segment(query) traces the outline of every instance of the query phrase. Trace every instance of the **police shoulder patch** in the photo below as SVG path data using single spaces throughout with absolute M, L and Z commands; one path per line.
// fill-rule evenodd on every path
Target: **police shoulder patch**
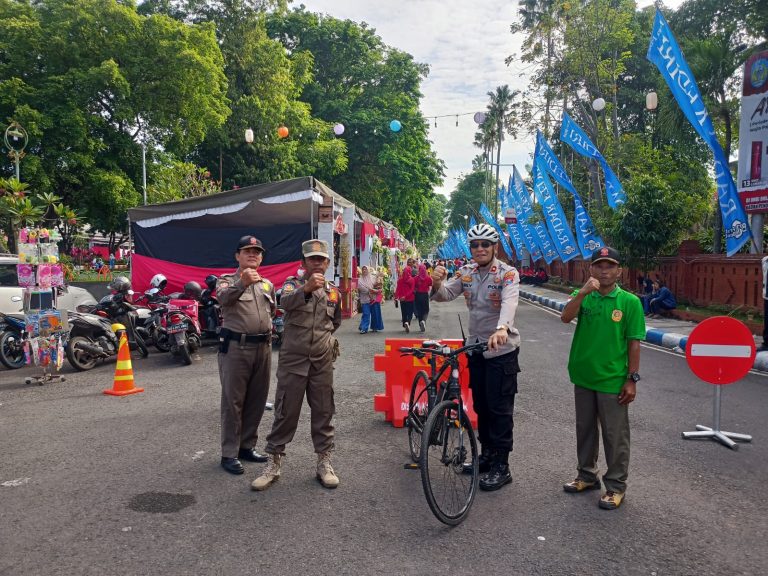
M 288 294 L 296 290 L 296 282 L 290 279 L 285 281 L 282 288 L 282 293 L 284 294 Z
M 515 274 L 514 270 L 509 270 L 511 271 L 506 272 L 503 277 L 505 285 L 509 285 L 513 283 L 515 279 Z

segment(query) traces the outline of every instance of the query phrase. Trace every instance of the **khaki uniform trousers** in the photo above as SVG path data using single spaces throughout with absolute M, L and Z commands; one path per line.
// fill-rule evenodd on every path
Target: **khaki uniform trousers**
M 310 365 L 307 376 L 289 372 L 278 365 L 277 378 L 277 387 L 275 397 L 275 418 L 272 429 L 267 438 L 266 452 L 272 454 L 285 454 L 285 446 L 292 441 L 296 431 L 305 394 L 311 411 L 311 434 L 315 452 L 321 454 L 330 451 L 334 448 L 334 428 L 331 422 L 335 409 L 333 383 L 333 363 L 329 361 Z
M 630 433 L 628 413 L 628 405 L 619 405 L 617 394 L 601 393 L 575 385 L 576 428 L 577 436 L 578 478 L 588 482 L 596 482 L 598 471 L 597 464 L 599 452 L 599 440 L 598 421 L 602 434 L 607 470 L 602 479 L 607 490 L 619 493 L 625 493 L 630 457 Z
M 271 361 L 272 352 L 269 343 L 248 344 L 243 349 L 235 341 L 231 341 L 226 354 L 218 353 L 218 362 L 220 378 L 222 384 L 221 399 L 221 435 L 222 457 L 237 458 L 239 449 L 244 448 L 249 449 L 255 447 L 258 439 L 258 427 L 263 415 L 269 390 Z

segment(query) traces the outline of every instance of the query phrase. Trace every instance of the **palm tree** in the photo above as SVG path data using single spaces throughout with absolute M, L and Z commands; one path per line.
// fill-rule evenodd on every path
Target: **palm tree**
M 499 178 L 501 146 L 506 133 L 513 137 L 517 136 L 517 105 L 515 101 L 520 94 L 519 90 L 511 90 L 507 84 L 496 88 L 494 92 L 487 92 L 490 99 L 488 108 L 490 116 L 495 120 L 496 130 L 496 153 L 497 157 L 496 166 L 496 174 L 494 190 L 498 186 Z M 497 216 L 498 210 L 498 195 L 494 193 L 494 216 Z
M 480 125 L 480 129 L 475 135 L 474 145 L 483 150 L 483 165 L 486 173 L 485 186 L 485 196 L 484 201 L 487 205 L 491 196 L 490 189 L 492 181 L 491 166 L 492 155 L 497 139 L 497 125 L 494 116 L 489 112 L 486 116 L 485 121 Z
M 512 25 L 511 29 L 512 33 L 521 32 L 527 32 L 527 37 L 523 43 L 523 62 L 541 62 L 543 68 L 537 75 L 544 85 L 544 102 L 543 133 L 548 139 L 551 120 L 551 111 L 554 99 L 557 95 L 557 91 L 554 87 L 554 65 L 556 42 L 556 31 L 561 22 L 561 18 L 567 9 L 562 3 L 556 0 L 519 0 L 519 9 L 520 21 Z M 511 56 L 505 60 L 508 66 L 515 57 Z

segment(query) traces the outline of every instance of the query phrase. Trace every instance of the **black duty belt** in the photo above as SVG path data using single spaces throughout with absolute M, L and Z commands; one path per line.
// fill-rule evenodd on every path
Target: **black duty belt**
M 228 339 L 232 341 L 238 342 L 241 346 L 247 343 L 259 343 L 268 342 L 271 338 L 271 333 L 267 332 L 262 334 L 254 334 L 238 333 L 230 330 L 228 334 Z

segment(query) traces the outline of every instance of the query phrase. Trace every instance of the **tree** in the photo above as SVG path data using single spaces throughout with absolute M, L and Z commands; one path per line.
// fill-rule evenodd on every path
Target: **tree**
M 0 249 L 17 252 L 16 235 L 21 226 L 36 226 L 52 229 L 57 229 L 63 238 L 59 243 L 59 247 L 64 253 L 70 249 L 74 241 L 74 236 L 82 226 L 82 222 L 76 212 L 62 203 L 58 197 L 50 193 L 34 193 L 26 183 L 22 183 L 14 178 L 4 179 L 0 178 Z
M 518 123 L 516 98 L 520 95 L 520 90 L 511 91 L 508 85 L 498 86 L 493 92 L 487 92 L 490 99 L 488 107 L 489 114 L 496 125 L 496 152 L 497 156 L 496 161 L 496 169 L 495 186 L 499 185 L 500 158 L 502 143 L 505 138 L 505 133 L 515 138 L 517 134 Z M 495 193 L 496 189 L 494 186 L 494 217 L 498 212 L 498 194 Z
M 295 59 L 303 53 L 311 53 L 311 80 L 303 88 L 300 97 L 317 116 L 330 124 L 341 123 L 347 128 L 339 139 L 346 143 L 348 165 L 345 171 L 330 176 L 328 183 L 337 191 L 371 213 L 393 223 L 401 230 L 407 230 L 409 222 L 420 222 L 428 215 L 432 190 L 442 182 L 443 164 L 435 155 L 428 138 L 427 124 L 419 109 L 420 83 L 428 72 L 427 66 L 415 62 L 410 55 L 385 45 L 368 25 L 312 14 L 301 7 L 287 14 L 272 13 L 267 20 L 270 36 L 279 40 Z M 394 118 L 400 121 L 403 129 L 397 133 L 390 130 L 389 124 Z M 417 228 L 414 233 L 421 236 L 424 228 Z
M 217 20 L 229 83 L 228 95 L 232 103 L 233 112 L 226 124 L 212 134 L 198 149 L 196 157 L 199 164 L 213 168 L 220 162 L 224 188 L 285 179 L 310 174 L 327 181 L 348 167 L 344 140 L 334 138 L 331 123 L 313 116 L 311 107 L 297 98 L 312 77 L 312 55 L 306 51 L 288 55 L 279 41 L 268 38 L 264 15 L 245 12 L 235 19 L 230 16 L 223 22 Z M 246 143 L 244 139 L 245 126 L 254 130 L 254 143 Z M 280 139 L 277 132 L 281 124 L 289 128 L 289 137 Z
M 484 201 L 484 196 L 486 175 L 485 171 L 475 171 L 467 175 L 463 175 L 456 187 L 452 192 L 446 206 L 448 214 L 447 223 L 449 229 L 458 228 L 466 229 L 469 216 L 479 216 L 480 206 Z
M 141 140 L 147 143 L 150 159 L 156 149 L 182 156 L 190 152 L 210 131 L 221 124 L 229 113 L 222 56 L 211 24 L 189 25 L 162 15 L 140 16 L 133 4 L 111 0 L 43 0 L 31 3 L 0 0 L 0 13 L 5 29 L 0 41 L 0 117 L 19 120 L 31 135 L 23 175 L 35 191 L 56 193 L 66 203 L 83 212 L 96 228 L 108 234 L 126 230 L 125 209 L 138 204 L 141 179 Z
M 625 179 L 625 189 L 628 199 L 626 205 L 616 212 L 606 208 L 591 213 L 594 223 L 607 242 L 627 252 L 633 266 L 642 266 L 645 271 L 655 262 L 658 256 L 674 252 L 681 241 L 697 229 L 706 226 L 706 216 L 714 196 L 713 184 L 704 166 L 696 159 L 684 157 L 675 147 L 654 148 L 643 135 L 624 135 L 622 149 L 628 175 Z
M 519 0 L 519 9 L 520 21 L 512 24 L 510 29 L 513 34 L 523 32 L 528 33 L 522 45 L 523 53 L 521 60 L 526 63 L 534 63 L 539 65 L 533 74 L 535 87 L 530 94 L 525 95 L 525 101 L 530 101 L 532 96 L 542 92 L 544 102 L 544 107 L 541 119 L 543 134 L 549 139 L 554 101 L 561 92 L 560 88 L 563 84 L 554 81 L 556 74 L 556 61 L 557 47 L 562 38 L 562 26 L 564 22 L 561 18 L 565 7 L 560 0 Z M 505 62 L 509 66 L 515 59 L 515 55 L 506 58 Z

